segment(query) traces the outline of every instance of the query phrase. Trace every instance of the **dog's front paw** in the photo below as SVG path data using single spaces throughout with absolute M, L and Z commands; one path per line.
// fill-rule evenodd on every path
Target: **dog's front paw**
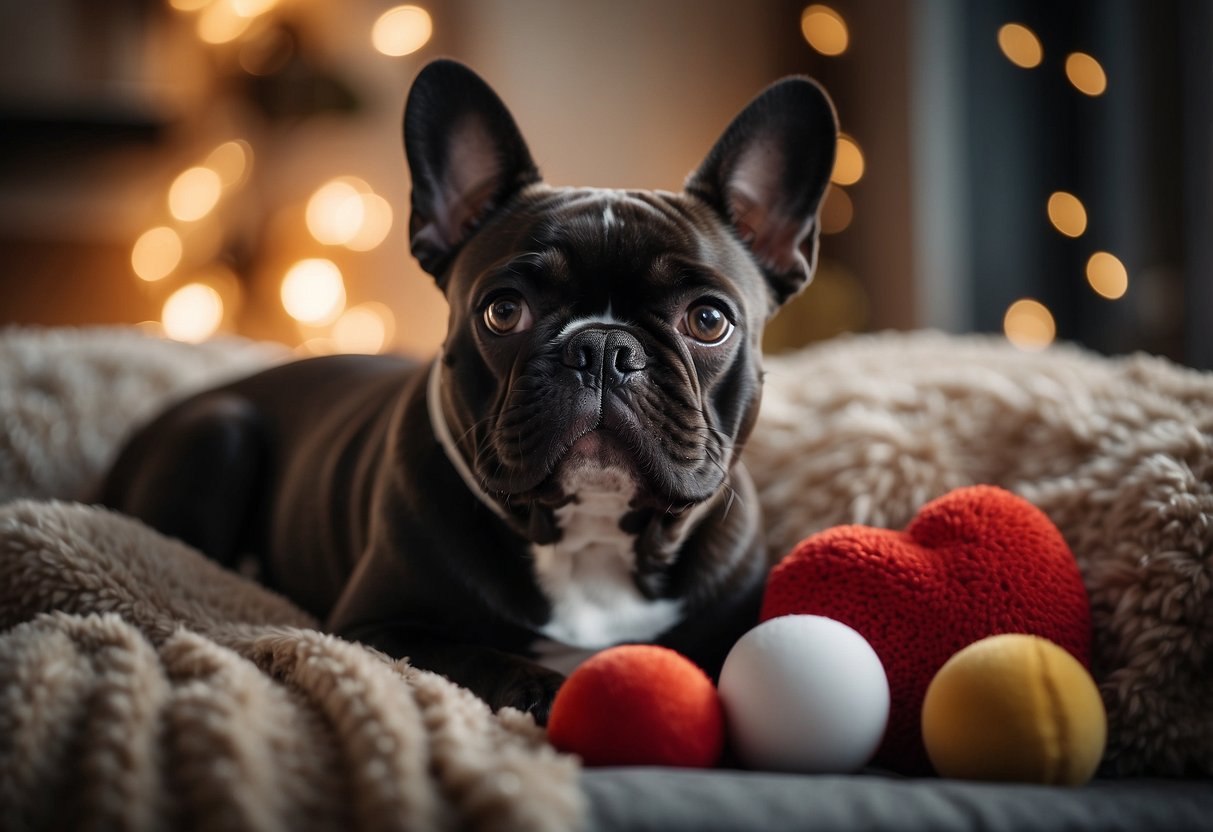
M 547 722 L 553 700 L 564 679 L 562 675 L 538 665 L 525 664 L 517 666 L 495 684 L 486 699 L 494 711 L 507 706 L 531 714 L 539 725 L 543 725 Z

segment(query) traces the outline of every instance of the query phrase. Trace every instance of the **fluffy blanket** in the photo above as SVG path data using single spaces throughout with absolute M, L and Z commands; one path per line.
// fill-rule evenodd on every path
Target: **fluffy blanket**
M 21 499 L 0 507 L 0 825 L 7 829 L 119 828 L 170 829 L 564 830 L 578 827 L 583 809 L 574 759 L 555 754 L 529 716 L 507 709 L 494 716 L 480 700 L 444 679 L 316 631 L 316 623 L 290 603 L 129 518 L 79 503 Z M 195 348 L 142 338 L 127 331 L 0 333 L 0 502 L 17 497 L 84 497 L 132 422 L 182 390 L 266 363 L 279 354 L 236 341 Z
M 492 715 L 479 701 L 440 678 L 316 632 L 312 621 L 290 604 L 132 520 L 70 501 L 84 499 L 121 439 L 137 421 L 192 388 L 280 359 L 283 354 L 239 340 L 189 347 L 120 330 L 41 331 L 0 331 L 0 704 L 0 799 L 13 828 L 58 828 L 81 820 L 117 826 L 294 829 L 314 827 L 541 829 L 574 828 L 583 816 L 575 763 L 551 751 L 531 721 L 513 711 Z M 1118 774 L 1213 775 L 1213 377 L 1146 357 L 1110 360 L 1065 347 L 1024 355 L 992 339 L 918 333 L 845 339 L 771 361 L 762 417 L 744 457 L 759 486 L 773 550 L 780 554 L 806 534 L 845 521 L 899 527 L 926 501 L 960 485 L 998 483 L 1034 501 L 1056 521 L 1075 550 L 1095 608 L 1095 673 L 1109 709 L 1111 733 L 1105 770 Z

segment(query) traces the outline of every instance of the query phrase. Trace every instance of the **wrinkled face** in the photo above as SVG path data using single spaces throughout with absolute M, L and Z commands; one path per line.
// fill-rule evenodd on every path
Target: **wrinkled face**
M 508 108 L 484 81 L 461 63 L 438 59 L 421 70 L 409 94 L 403 125 L 411 186 L 410 251 L 445 292 L 451 312 L 442 373 L 430 376 L 442 397 L 443 421 L 484 492 L 521 519 L 525 515 L 532 539 L 550 541 L 552 511 L 526 511 L 534 507 L 556 508 L 581 494 L 585 528 L 600 520 L 620 524 L 618 501 L 625 498 L 633 508 L 676 515 L 720 492 L 756 416 L 760 386 L 759 340 L 765 319 L 808 283 L 817 253 L 817 215 L 833 166 L 838 122 L 825 91 L 806 77 L 783 78 L 760 93 L 729 124 L 679 194 L 546 187 Z M 613 509 L 603 508 L 602 494 L 615 497 Z
M 555 189 L 537 185 L 526 189 L 502 215 L 478 231 L 454 263 L 446 292 L 452 309 L 445 358 L 452 399 L 452 432 L 469 455 L 475 475 L 487 492 L 510 504 L 535 501 L 556 505 L 568 499 L 562 483 L 570 469 L 589 466 L 621 469 L 636 485 L 635 503 L 677 513 L 717 492 L 756 415 L 760 389 L 759 343 L 771 301 L 762 275 L 737 239 L 704 203 L 685 194 Z

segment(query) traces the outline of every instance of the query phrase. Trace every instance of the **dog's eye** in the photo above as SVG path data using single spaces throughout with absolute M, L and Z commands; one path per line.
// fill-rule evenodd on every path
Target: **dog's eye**
M 531 320 L 530 310 L 521 297 L 513 294 L 500 296 L 489 303 L 484 312 L 484 320 L 489 329 L 499 335 L 503 335 L 524 330 L 530 326 Z
M 705 344 L 712 345 L 722 343 L 732 332 L 734 328 L 732 323 L 721 309 L 713 304 L 700 303 L 691 307 L 687 312 L 684 323 L 686 333 L 695 340 Z

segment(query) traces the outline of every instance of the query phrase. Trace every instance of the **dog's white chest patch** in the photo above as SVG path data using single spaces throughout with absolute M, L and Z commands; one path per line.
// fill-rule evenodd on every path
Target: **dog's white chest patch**
M 635 491 L 630 476 L 615 468 L 588 467 L 565 476 L 565 490 L 578 496 L 576 500 L 554 511 L 563 536 L 554 544 L 532 546 L 537 581 L 553 605 L 550 621 L 540 629 L 543 635 L 560 645 L 546 645 L 540 653 L 560 653 L 560 647 L 579 648 L 580 657 L 620 642 L 651 640 L 680 619 L 682 604 L 672 599 L 650 600 L 642 595 L 633 581 L 634 539 L 618 526 Z

